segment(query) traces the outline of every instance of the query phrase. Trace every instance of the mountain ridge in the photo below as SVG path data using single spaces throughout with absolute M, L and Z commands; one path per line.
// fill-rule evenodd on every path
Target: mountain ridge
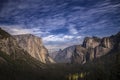
M 73 46 L 71 46 L 75 48 L 70 50 L 72 51 L 66 52 L 64 52 L 70 49 L 70 47 L 68 47 L 64 49 L 60 52 L 58 52 L 55 58 L 55 59 L 57 62 L 68 63 L 78 63 L 82 64 L 90 60 L 93 60 L 109 53 L 109 51 L 110 53 L 113 48 L 114 50 L 114 47 L 119 48 L 120 48 L 120 32 L 117 33 L 117 34 L 110 36 L 101 38 L 95 37 L 88 37 L 84 38 L 84 40 L 82 44 L 81 45 L 77 45 Z M 66 57 L 68 57 L 67 55 L 65 57 L 65 54 L 71 54 L 69 56 L 69 62 L 64 60 L 66 60 Z M 85 48 L 85 51 L 87 52 L 82 51 L 83 49 L 81 48 Z M 61 57 L 62 59 L 62 60 L 60 59 Z
M 3 30 L 0 28 L 0 37 L 1 35 L 0 40 L 0 58 L 2 59 L 0 59 L 3 63 L 8 64 L 14 65 L 15 63 L 20 65 L 23 66 L 25 66 L 19 63 L 23 63 L 28 66 L 34 67 L 38 67 L 39 65 L 39 69 L 42 65 L 43 66 L 45 65 L 41 62 L 35 59 L 26 52 L 28 51 L 26 51 L 19 46 L 15 38 L 8 33 Z
M 42 38 L 40 38 L 31 34 L 26 34 L 22 35 L 15 35 L 14 37 L 17 41 L 19 45 L 20 46 L 30 54 L 31 56 L 44 63 L 55 63 L 53 59 L 49 57 L 51 56 L 48 55 L 48 51 L 45 47 L 42 42 Z

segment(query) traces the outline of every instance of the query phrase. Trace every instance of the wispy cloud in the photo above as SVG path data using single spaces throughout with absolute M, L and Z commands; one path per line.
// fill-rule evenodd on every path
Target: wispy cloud
M 49 35 L 45 37 L 43 37 L 43 40 L 46 41 L 50 41 L 63 42 L 68 41 L 74 38 L 74 36 L 68 35 L 58 34 L 60 35 Z
M 16 35 L 25 34 L 32 34 L 40 36 L 43 34 L 47 34 L 49 32 L 42 32 L 39 27 L 37 28 L 24 28 L 23 25 L 1 25 L 0 27 L 12 35 Z
M 69 27 L 68 27 L 71 34 L 77 34 L 78 32 L 76 28 L 75 30 L 75 26 L 77 26 L 73 24 L 69 24 Z
M 11 0 L 6 3 L 5 3 L 0 11 L 0 26 L 10 33 L 14 35 L 21 34 L 34 34 L 38 36 L 43 37 L 43 40 L 46 45 L 51 45 L 54 47 L 59 47 L 60 44 L 62 48 L 65 43 L 64 42 L 68 43 L 70 42 L 71 44 L 72 45 L 79 41 L 81 42 L 84 36 L 90 36 L 95 35 L 100 36 L 105 35 L 112 34 L 118 31 L 119 31 L 120 27 L 120 1 L 118 0 L 110 1 L 112 0 L 97 0 L 99 1 L 91 0 L 86 0 L 88 1 L 80 0 L 69 0 L 71 1 L 65 0 L 57 0 L 59 1 L 53 0 L 23 0 L 25 1 L 21 0 L 13 1 L 15 0 Z M 69 46 L 70 44 L 65 44 Z

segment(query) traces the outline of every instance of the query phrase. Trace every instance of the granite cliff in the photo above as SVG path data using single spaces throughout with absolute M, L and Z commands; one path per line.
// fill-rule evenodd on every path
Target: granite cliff
M 25 66 L 37 67 L 40 66 L 38 67 L 44 66 L 42 65 L 44 64 L 39 61 L 35 59 L 30 55 L 29 56 L 28 52 L 21 48 L 18 44 L 15 38 L 8 33 L 3 30 L 0 28 L 0 63 L 3 63 L 1 64 L 0 65 L 5 64 L 7 64 L 16 66 L 20 65 L 18 66 L 23 66 L 27 65 Z
M 15 35 L 14 37 L 17 41 L 20 47 L 21 47 L 28 52 L 31 56 L 40 61 L 44 63 L 55 63 L 53 59 L 48 55 L 48 51 L 44 46 L 42 42 L 42 39 L 38 37 L 31 34 L 25 34 L 23 35 Z
M 66 48 L 61 51 L 59 51 L 55 58 L 55 59 L 57 62 L 66 63 L 78 63 L 82 64 L 88 62 L 86 61 L 91 61 L 102 56 L 109 54 L 111 51 L 116 50 L 120 50 L 120 32 L 118 33 L 115 35 L 114 35 L 107 37 L 100 38 L 96 37 L 86 37 L 84 40 L 82 45 L 76 45 Z

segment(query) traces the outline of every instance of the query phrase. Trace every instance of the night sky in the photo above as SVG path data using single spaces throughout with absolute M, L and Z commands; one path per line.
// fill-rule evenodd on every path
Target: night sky
M 0 27 L 7 31 L 11 34 L 13 35 L 24 34 L 33 34 L 37 36 L 42 37 L 43 41 L 47 48 L 52 49 L 57 49 L 66 47 L 72 45 L 76 44 L 80 44 L 86 36 L 97 36 L 101 37 L 106 36 L 117 33 L 119 30 L 120 32 L 120 0 L 0 0 Z

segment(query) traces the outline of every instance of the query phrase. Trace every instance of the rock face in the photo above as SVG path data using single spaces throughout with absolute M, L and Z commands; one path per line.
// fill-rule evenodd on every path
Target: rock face
M 110 37 L 106 37 L 101 40 L 101 45 L 99 46 L 102 46 L 106 48 L 112 48 L 113 46 L 113 41 Z
M 59 51 L 61 51 L 61 49 L 58 51 L 51 51 L 53 52 L 49 51 L 47 52 L 49 52 L 49 56 L 53 59 L 55 59 L 55 58 Z
M 21 53 L 21 55 L 26 53 L 17 43 L 17 41 L 9 34 L 1 29 L 0 30 L 0 51 L 2 51 L 6 53 L 8 55 L 14 55 L 14 59 L 15 58 L 19 57 L 15 55 L 19 55 L 15 53 Z M 3 34 L 4 34 L 4 35 L 3 36 Z
M 68 47 L 63 50 L 59 50 L 58 53 L 55 58 L 55 61 L 61 63 L 70 63 L 71 61 L 72 54 L 74 53 L 75 49 L 76 46 L 72 46 Z
M 58 52 L 57 56 L 55 58 L 56 61 L 59 62 L 76 63 L 80 63 L 82 64 L 86 62 L 87 61 L 91 61 L 95 59 L 104 55 L 110 54 L 109 53 L 113 50 L 120 50 L 120 32 L 117 34 L 109 37 L 105 37 L 101 39 L 96 37 L 86 37 L 84 40 L 82 45 L 80 46 L 81 45 L 77 45 L 70 47 L 69 47 L 65 49 L 60 52 Z
M 48 50 L 46 49 L 42 43 L 42 39 L 33 35 L 29 34 L 26 34 L 22 35 L 18 35 L 14 36 L 17 41 L 19 45 L 20 46 L 30 54 L 31 56 L 44 63 L 54 63 L 54 60 L 52 59 L 51 58 L 48 54 Z
M 94 48 L 100 44 L 101 39 L 96 37 L 86 37 L 84 40 L 83 45 L 82 46 L 86 48 Z
M 62 50 L 59 51 L 55 58 L 55 61 L 59 63 L 80 63 L 81 64 L 86 62 L 86 60 L 85 56 L 87 52 L 87 50 L 83 47 L 80 45 L 73 45 L 75 46 L 71 46 Z
M 34 67 L 40 66 L 39 67 L 44 64 L 41 63 L 41 62 L 35 59 L 28 54 L 28 52 L 21 48 L 18 44 L 15 38 L 12 37 L 14 36 L 12 36 L 0 28 L 0 63 L 5 63 L 17 65 L 20 64 L 20 67 L 22 65 L 22 66 L 26 65 L 29 66 L 27 65 Z M 25 64 L 23 65 L 21 64 Z
M 103 55 L 104 55 L 109 52 L 110 49 L 108 49 L 110 48 L 109 43 L 110 45 L 110 40 L 107 38 L 100 39 L 100 38 L 95 37 L 87 38 L 89 37 L 85 38 L 84 42 L 83 43 L 83 48 L 84 46 L 87 50 L 87 54 L 86 57 L 87 61 L 90 60 L 92 60 Z M 109 46 L 109 48 L 107 47 Z M 103 46 L 104 46 L 104 47 L 103 48 Z
M 79 45 L 78 47 L 78 45 L 75 47 L 74 54 L 72 54 L 71 61 L 71 63 L 78 63 L 82 64 L 86 62 L 86 55 L 85 57 L 87 50 L 85 48 Z

